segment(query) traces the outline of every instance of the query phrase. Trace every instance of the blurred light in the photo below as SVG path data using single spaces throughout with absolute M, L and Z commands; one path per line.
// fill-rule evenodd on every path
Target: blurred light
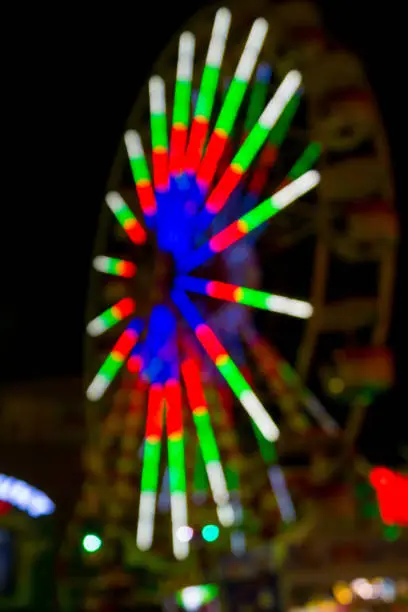
M 343 392 L 345 388 L 345 384 L 343 380 L 342 379 L 337 377 L 332 377 L 328 382 L 328 386 L 329 392 L 335 395 L 337 395 Z
M 94 534 L 87 534 L 83 539 L 82 545 L 85 551 L 89 553 L 93 553 L 98 551 L 102 546 L 102 541 L 100 537 Z
M 189 526 L 182 526 L 177 529 L 176 536 L 180 542 L 190 542 L 192 539 L 194 535 L 194 530 Z
M 4 474 L 0 474 L 0 501 L 8 503 L 22 511 L 26 512 L 30 516 L 35 518 L 40 516 L 53 514 L 56 505 L 50 500 L 46 494 L 23 481 L 11 477 Z
M 202 603 L 203 598 L 200 586 L 192 586 L 186 588 L 182 590 L 181 597 L 183 606 L 186 610 L 190 611 L 194 611 L 199 609 Z
M 347 605 L 351 604 L 353 599 L 353 595 L 352 591 L 347 583 L 339 582 L 334 585 L 333 590 L 333 594 L 338 603 L 342 605 Z
M 373 599 L 374 593 L 374 589 L 368 580 L 361 578 L 352 581 L 351 585 L 352 589 L 357 596 L 365 600 L 369 600 Z
M 202 530 L 202 536 L 205 541 L 210 542 L 214 542 L 219 536 L 219 530 L 218 526 L 209 524 L 205 526 Z

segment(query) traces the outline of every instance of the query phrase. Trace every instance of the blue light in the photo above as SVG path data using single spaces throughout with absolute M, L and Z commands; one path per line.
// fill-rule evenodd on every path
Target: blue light
M 53 513 L 55 509 L 55 505 L 45 493 L 31 486 L 25 482 L 0 473 L 0 501 L 4 501 L 25 512 L 30 516 L 34 518 L 41 516 L 49 515 Z
M 183 291 L 178 289 L 174 289 L 171 293 L 171 297 L 176 306 L 178 307 L 182 315 L 191 326 L 194 329 L 199 325 L 203 324 L 203 320 L 198 311 L 194 305 Z

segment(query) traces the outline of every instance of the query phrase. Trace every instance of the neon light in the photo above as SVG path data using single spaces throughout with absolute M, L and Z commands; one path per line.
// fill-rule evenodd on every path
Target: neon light
M 309 303 L 302 301 L 251 289 L 216 281 L 209 281 L 194 277 L 182 276 L 178 276 L 175 283 L 177 287 L 213 297 L 221 300 L 233 302 L 292 316 L 305 319 L 310 317 L 313 313 L 313 308 Z
M 154 179 L 155 190 L 159 192 L 164 192 L 168 190 L 169 186 L 168 142 L 167 133 L 165 86 L 164 80 L 158 76 L 154 76 L 149 81 L 149 93 L 151 122 L 153 177 Z
M 173 379 L 167 382 L 165 387 L 167 435 L 168 441 L 168 452 L 171 512 L 173 543 L 173 552 L 176 559 L 181 560 L 187 557 L 189 553 L 189 542 L 185 541 L 180 541 L 177 536 L 178 530 L 188 524 L 187 513 L 186 476 L 185 468 L 184 445 L 181 399 L 181 390 L 179 381 Z
M 243 175 L 247 170 L 266 140 L 270 131 L 278 120 L 284 109 L 294 95 L 301 82 L 301 76 L 299 72 L 295 71 L 291 71 L 286 76 L 279 87 L 274 96 L 265 109 L 257 122 L 233 159 L 229 167 L 207 200 L 205 206 L 208 213 L 213 216 L 219 212 L 225 205 L 232 192 L 238 185 Z M 197 178 L 200 180 L 200 173 Z M 228 134 L 223 127 L 225 133 Z
M 170 174 L 178 174 L 182 172 L 184 168 L 184 158 L 187 141 L 187 134 L 189 121 L 191 85 L 193 70 L 195 39 L 193 35 L 189 32 L 185 32 L 180 36 L 179 43 L 179 52 L 177 68 L 177 77 L 175 91 L 173 115 L 172 127 L 170 145 Z
M 119 193 L 111 192 L 107 194 L 105 199 L 108 206 L 115 216 L 117 220 L 127 234 L 131 241 L 138 245 L 143 244 L 146 240 L 146 233 L 128 206 L 122 198 Z
M 55 505 L 45 493 L 35 488 L 23 481 L 0 473 L 0 501 L 8 503 L 21 511 L 25 512 L 30 516 L 34 518 L 53 514 L 55 510 Z
M 136 304 L 132 298 L 124 298 L 109 308 L 100 315 L 94 319 L 88 324 L 87 329 L 88 334 L 92 336 L 96 336 L 100 335 L 134 312 L 136 307 Z
M 317 171 L 310 170 L 305 174 L 276 192 L 273 196 L 269 198 L 241 217 L 236 221 L 210 239 L 210 241 L 192 253 L 185 261 L 182 267 L 183 272 L 189 272 L 197 267 L 205 261 L 215 253 L 221 252 L 261 225 L 297 199 L 315 187 L 319 182 L 320 176 Z
M 135 130 L 130 130 L 125 133 L 124 138 L 136 189 L 142 210 L 146 219 L 146 223 L 150 226 L 153 225 L 151 221 L 157 210 L 157 205 L 151 181 L 150 175 L 145 158 L 141 140 L 139 135 Z
M 199 368 L 193 359 L 186 359 L 182 364 L 181 368 L 188 398 L 196 428 L 202 454 L 214 500 L 217 505 L 225 505 L 229 498 L 226 480 L 221 463 L 221 459 L 212 427 L 205 397 L 201 381 Z
M 197 180 L 203 193 L 207 191 L 215 174 L 217 165 L 220 160 L 246 91 L 250 79 L 267 33 L 268 25 L 264 19 L 257 19 L 253 24 L 241 57 L 227 93 L 213 132 L 210 139 L 203 159 L 197 173 Z
M 131 278 L 135 276 L 137 269 L 136 265 L 133 263 L 119 259 L 103 256 L 98 256 L 94 258 L 93 263 L 94 269 L 100 272 L 122 277 L 127 278 Z
M 134 319 L 124 331 L 121 335 L 88 388 L 86 394 L 88 399 L 92 401 L 96 401 L 101 398 L 123 364 L 125 360 L 135 345 L 138 339 L 144 323 L 138 319 Z
M 136 537 L 136 544 L 140 550 L 148 550 L 152 545 L 157 492 L 159 476 L 162 431 L 163 427 L 163 391 L 162 386 L 158 384 L 150 386 L 143 456 L 143 463 L 141 483 L 141 491 L 139 505 L 139 516 Z
M 213 361 L 246 411 L 256 424 L 264 437 L 268 440 L 275 441 L 279 435 L 279 431 L 275 423 L 260 402 L 226 351 L 212 331 L 204 322 L 187 296 L 181 290 L 174 290 L 171 295 L 174 302 L 177 306 L 184 317 L 193 328 L 197 338 Z M 193 320 L 201 321 L 198 326 L 193 326 Z M 190 317 L 190 312 L 194 312 L 194 317 Z
M 221 63 L 223 58 L 231 20 L 231 13 L 227 8 L 222 8 L 217 11 L 214 23 L 209 46 L 195 108 L 190 137 L 186 154 L 186 160 L 185 164 L 186 170 L 190 173 L 195 173 L 200 162 L 207 134 L 216 92 L 219 76 Z

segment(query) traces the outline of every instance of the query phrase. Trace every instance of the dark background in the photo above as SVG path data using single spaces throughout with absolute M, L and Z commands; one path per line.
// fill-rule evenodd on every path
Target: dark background
M 3 185 L 1 233 L 2 279 L 0 294 L 0 348 L 1 382 L 81 374 L 81 367 L 85 304 L 91 252 L 107 178 L 126 119 L 155 58 L 172 35 L 201 3 L 194 0 L 185 8 L 180 1 L 166 4 L 133 2 L 107 4 L 56 5 L 47 9 L 13 5 L 16 15 L 4 14 L 3 101 L 7 109 L 3 114 Z M 328 28 L 341 43 L 355 51 L 360 56 L 376 94 L 390 143 L 397 185 L 397 205 L 402 221 L 407 218 L 402 193 L 404 151 L 402 141 L 407 126 L 403 111 L 406 83 L 406 52 L 402 29 L 404 4 L 395 0 L 380 3 L 361 0 L 319 0 Z M 381 461 L 397 460 L 396 447 L 408 442 L 403 389 L 404 358 L 402 316 L 406 306 L 405 289 L 400 265 L 391 343 L 397 352 L 399 382 L 397 388 L 371 411 L 364 435 L 367 450 Z

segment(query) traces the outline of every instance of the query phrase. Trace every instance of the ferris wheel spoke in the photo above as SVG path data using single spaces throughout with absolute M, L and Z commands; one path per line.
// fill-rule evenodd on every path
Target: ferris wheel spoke
M 131 278 L 135 276 L 137 271 L 137 267 L 134 263 L 120 259 L 115 258 L 106 256 L 96 256 L 93 261 L 93 266 L 95 270 L 108 274 L 125 278 Z
M 254 69 L 268 30 L 268 23 L 261 17 L 254 22 L 234 75 L 225 97 L 221 110 L 210 138 L 203 158 L 197 172 L 197 182 L 204 196 L 210 187 L 226 144 L 231 132 Z
M 280 354 L 277 349 L 273 347 L 253 328 L 244 332 L 243 336 L 252 352 L 257 359 L 262 370 L 266 374 L 269 368 L 268 364 L 272 363 L 278 374 L 290 390 L 294 391 L 308 412 L 316 421 L 321 426 L 323 430 L 332 435 L 339 432 L 340 428 L 335 420 L 328 412 L 321 403 L 312 393 L 309 389 L 305 388 L 300 378 L 292 367 Z M 260 356 L 259 350 L 262 350 L 262 360 Z
M 230 387 L 233 392 L 237 397 L 245 410 L 254 421 L 264 437 L 268 440 L 275 441 L 279 436 L 279 431 L 276 425 L 247 382 L 229 355 L 209 326 L 204 321 L 195 307 L 184 292 L 180 290 L 172 290 L 172 299 L 186 320 L 192 328 L 198 340 Z
M 284 140 L 300 102 L 301 97 L 297 91 L 290 100 L 272 129 L 270 133 L 266 144 L 260 155 L 259 161 L 253 173 L 248 185 L 247 194 L 245 198 L 246 210 L 248 210 L 256 203 L 267 183 L 271 169 L 274 165 L 280 148 Z
M 222 465 L 219 451 L 212 426 L 202 385 L 199 368 L 194 360 L 190 358 L 186 358 L 183 362 L 181 368 L 188 399 L 194 422 L 209 482 L 215 503 L 219 506 L 225 506 L 229 499 L 227 484 Z M 224 526 L 228 526 L 232 523 L 227 522 Z
M 126 203 L 118 192 L 109 192 L 105 199 L 108 206 L 115 216 L 117 220 L 132 242 L 137 245 L 143 244 L 147 238 L 146 232 Z
M 212 297 L 217 299 L 236 303 L 304 319 L 309 318 L 313 313 L 312 305 L 307 302 L 278 295 L 217 281 L 213 281 L 190 276 L 178 276 L 175 281 L 176 287 L 185 290 Z
M 169 188 L 169 159 L 167 127 L 165 87 L 165 82 L 160 76 L 152 76 L 149 81 L 150 118 L 151 126 L 152 150 L 153 176 L 155 191 L 161 193 L 167 192 Z
M 91 336 L 98 336 L 100 335 L 136 311 L 136 302 L 131 298 L 124 298 L 114 305 L 106 310 L 100 315 L 87 324 L 87 333 Z
M 170 141 L 170 150 L 169 169 L 171 175 L 181 174 L 184 169 L 184 158 L 186 149 L 191 101 L 191 89 L 193 70 L 195 43 L 195 37 L 189 32 L 185 32 L 180 36 L 179 43 L 179 49 L 173 111 L 171 134 Z
M 209 226 L 214 218 L 224 207 L 230 195 L 238 185 L 267 139 L 270 132 L 301 84 L 301 74 L 294 70 L 288 73 L 256 123 L 232 160 L 229 166 L 205 202 L 205 208 L 201 213 L 197 223 L 200 228 L 204 230 Z M 200 168 L 197 178 L 198 184 L 204 180 L 208 187 L 214 174 L 205 175 Z M 210 142 L 206 154 L 210 159 L 213 154 L 210 149 L 211 141 Z M 219 163 L 219 158 L 215 152 L 215 166 Z
M 259 65 L 256 71 L 256 75 L 254 84 L 251 90 L 244 126 L 244 136 L 246 137 L 255 125 L 264 108 L 266 103 L 269 85 L 272 73 L 272 70 L 269 64 L 262 62 Z
M 89 386 L 86 393 L 88 399 L 92 401 L 97 401 L 102 397 L 137 342 L 144 325 L 144 322 L 140 319 L 135 318 L 131 322 L 119 337 L 112 350 L 104 362 L 93 380 Z
M 204 68 L 202 78 L 195 105 L 191 131 L 186 153 L 185 164 L 186 171 L 190 174 L 195 174 L 200 163 L 207 135 L 219 79 L 220 71 L 231 21 L 231 14 L 229 10 L 225 8 L 220 8 L 216 14 Z
M 272 196 L 264 201 L 249 212 L 240 217 L 239 219 L 211 238 L 211 240 L 198 249 L 189 254 L 180 265 L 181 272 L 186 273 L 190 272 L 206 261 L 217 253 L 221 253 L 230 246 L 249 234 L 296 200 L 303 195 L 312 189 L 319 183 L 320 177 L 319 173 L 314 170 L 310 170 L 278 191 Z
M 143 463 L 141 479 L 141 489 L 139 505 L 139 512 L 136 536 L 136 544 L 140 550 L 144 551 L 150 549 L 153 541 L 154 526 L 154 522 L 156 510 L 156 502 L 159 477 L 161 446 L 163 427 L 163 389 L 161 384 L 152 384 L 149 390 L 148 405 L 144 444 L 143 451 Z
M 149 171 L 146 161 L 144 152 L 140 136 L 135 130 L 129 130 L 125 133 L 124 138 L 133 177 L 137 193 L 147 226 L 151 228 L 157 211 L 157 205 Z
M 169 481 L 170 489 L 170 500 L 172 527 L 173 551 L 174 555 L 177 559 L 181 560 L 187 557 L 189 553 L 189 542 L 179 537 L 179 530 L 188 525 L 187 504 L 187 493 L 185 459 L 184 437 L 184 433 L 182 413 L 182 402 L 180 380 L 173 379 L 166 382 L 165 389 L 166 420 L 168 448 Z

